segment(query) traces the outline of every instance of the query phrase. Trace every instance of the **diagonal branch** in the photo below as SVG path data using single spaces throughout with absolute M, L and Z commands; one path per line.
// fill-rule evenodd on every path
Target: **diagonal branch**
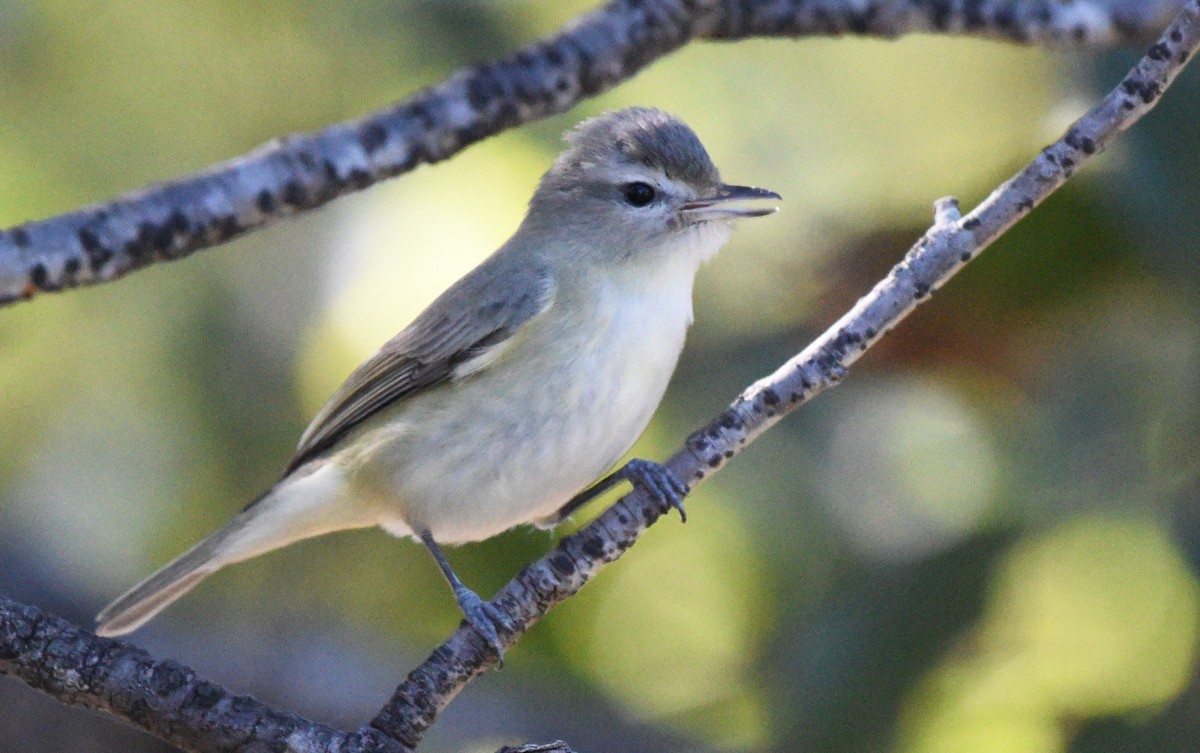
M 736 40 L 754 36 L 799 37 L 850 33 L 890 38 L 909 33 L 935 32 L 1020 42 L 1101 46 L 1150 37 L 1180 0 L 613 0 L 600 9 L 578 18 L 557 33 L 505 59 L 465 69 L 391 107 L 316 132 L 279 138 L 249 153 L 175 181 L 145 187 L 105 203 L 0 231 L 0 305 L 32 297 L 38 293 L 108 281 L 153 263 L 181 258 L 417 167 L 447 159 L 470 144 L 508 128 L 556 114 L 633 76 L 646 65 L 695 39 Z
M 127 644 L 94 636 L 60 619 L 0 597 L 0 673 L 13 675 L 63 701 L 108 711 L 188 751 L 270 750 L 398 753 L 414 749 L 439 712 L 475 677 L 497 662 L 483 638 L 471 627 L 461 627 L 399 686 L 392 698 L 367 727 L 355 733 L 334 730 L 243 697 L 235 697 L 175 662 L 158 660 Z M 691 437 L 667 463 L 673 472 L 694 485 L 721 468 L 735 454 L 801 404 L 842 379 L 850 365 L 934 291 L 1152 108 L 1200 45 L 1200 0 L 1189 0 L 1172 23 L 1120 85 L 1025 168 L 964 217 L 952 198 L 937 201 L 934 224 L 883 281 L 808 347 L 769 376 L 750 386 L 727 410 Z M 579 591 L 604 565 L 620 557 L 663 512 L 637 490 L 621 499 L 580 531 L 563 539 L 549 554 L 523 569 L 491 602 L 511 616 L 518 630 L 500 637 L 508 647 L 558 603 Z

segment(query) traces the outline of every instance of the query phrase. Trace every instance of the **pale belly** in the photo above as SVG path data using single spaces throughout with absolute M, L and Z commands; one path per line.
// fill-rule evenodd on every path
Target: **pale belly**
M 522 359 L 506 358 L 477 374 L 399 409 L 373 433 L 371 459 L 355 476 L 355 492 L 376 497 L 383 511 L 381 525 L 398 536 L 429 531 L 438 542 L 453 543 L 483 539 L 520 524 L 536 521 L 554 513 L 576 493 L 600 477 L 625 454 L 645 428 L 658 405 L 674 370 L 691 310 L 664 317 L 661 304 L 652 311 L 630 305 L 584 325 L 573 342 L 531 342 Z

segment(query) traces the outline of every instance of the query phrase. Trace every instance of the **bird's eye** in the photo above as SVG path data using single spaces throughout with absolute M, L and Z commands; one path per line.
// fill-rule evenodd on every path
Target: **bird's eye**
M 634 207 L 644 207 L 655 199 L 655 190 L 649 185 L 643 182 L 632 182 L 623 186 L 622 191 L 627 202 Z

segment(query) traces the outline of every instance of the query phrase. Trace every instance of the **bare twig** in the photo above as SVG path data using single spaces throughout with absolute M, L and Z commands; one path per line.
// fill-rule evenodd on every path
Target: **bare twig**
M 466 69 L 392 107 L 312 133 L 279 138 L 249 153 L 172 182 L 146 187 L 105 203 L 0 231 L 0 305 L 29 298 L 39 293 L 112 280 L 154 262 L 178 259 L 417 167 L 448 158 L 471 143 L 511 127 L 555 114 L 634 75 L 650 62 L 697 38 L 732 40 L 755 36 L 797 37 L 848 33 L 887 37 L 917 32 L 949 33 L 1020 42 L 1099 46 L 1150 37 L 1180 0 L 676 0 L 613 0 L 601 9 L 576 19 L 557 34 L 502 60 Z
M 462 626 L 408 677 L 370 725 L 355 733 L 341 732 L 230 694 L 175 663 L 157 661 L 141 650 L 110 639 L 102 639 L 34 609 L 0 598 L 0 672 L 12 674 L 61 700 L 107 710 L 189 751 L 258 749 L 356 751 L 413 750 L 442 708 L 476 676 L 495 664 L 495 657 L 475 629 Z M 1025 168 L 964 217 L 952 198 L 936 202 L 934 223 L 889 275 L 804 351 L 749 388 L 708 426 L 692 435 L 667 464 L 675 474 L 695 484 L 715 472 L 757 436 L 824 389 L 837 383 L 859 356 L 988 245 L 1070 178 L 1074 171 L 1104 149 L 1113 139 L 1151 109 L 1200 44 L 1200 0 L 1189 0 L 1172 23 L 1120 85 Z M 552 552 L 528 566 L 491 601 L 509 614 L 519 630 L 500 636 L 508 647 L 555 605 L 575 593 L 607 563 L 619 558 L 663 512 L 637 490 L 621 499 L 580 531 L 563 539 Z
M 501 749 L 496 753 L 575 753 L 564 741 L 555 741 L 557 742 L 542 744 L 529 744 L 518 747 L 511 747 L 507 746 Z

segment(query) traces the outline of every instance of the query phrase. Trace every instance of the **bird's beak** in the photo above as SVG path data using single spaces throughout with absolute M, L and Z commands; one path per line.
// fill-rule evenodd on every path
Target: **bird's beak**
M 782 200 L 780 195 L 770 190 L 754 187 L 722 184 L 712 195 L 695 199 L 684 204 L 682 210 L 684 217 L 693 222 L 765 216 L 778 211 L 778 207 L 751 207 L 739 206 L 734 202 L 769 199 Z

